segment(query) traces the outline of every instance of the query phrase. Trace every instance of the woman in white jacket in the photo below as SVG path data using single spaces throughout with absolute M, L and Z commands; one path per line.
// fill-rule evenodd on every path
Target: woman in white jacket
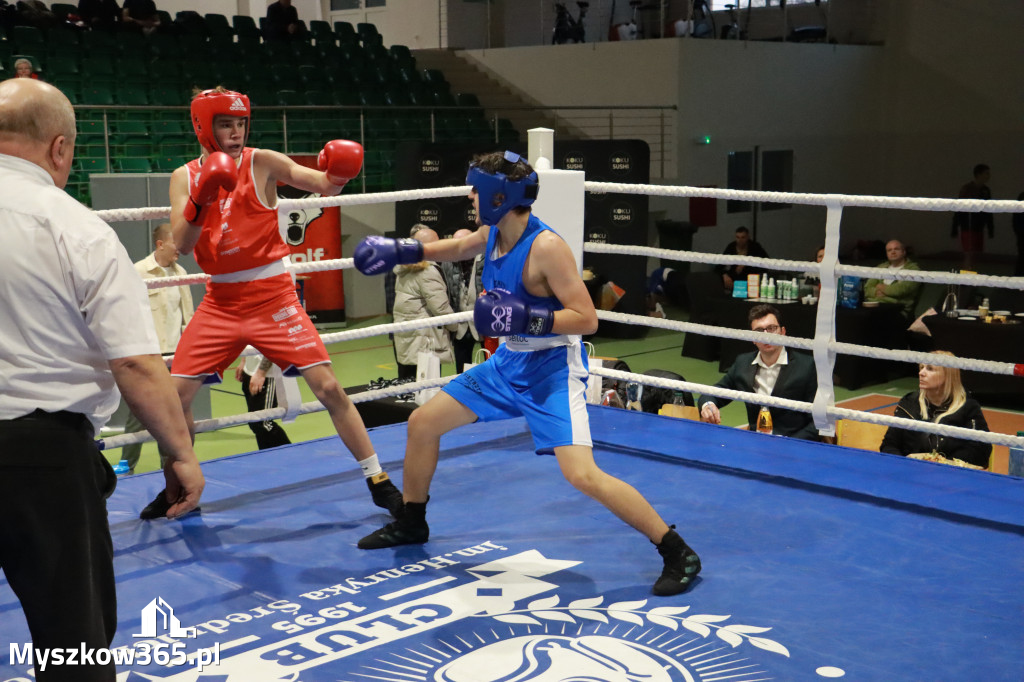
M 393 318 L 396 323 L 450 314 L 454 312 L 449 302 L 446 283 L 439 267 L 434 263 L 423 261 L 415 264 L 396 266 L 394 270 L 396 276 Z M 393 334 L 400 379 L 415 379 L 418 353 L 425 352 L 435 354 L 441 363 L 454 363 L 454 356 L 449 331 L 455 331 L 459 325 L 453 324 L 440 327 L 431 327 Z M 412 227 L 410 236 L 425 244 L 439 240 L 438 235 L 431 228 L 418 224 Z

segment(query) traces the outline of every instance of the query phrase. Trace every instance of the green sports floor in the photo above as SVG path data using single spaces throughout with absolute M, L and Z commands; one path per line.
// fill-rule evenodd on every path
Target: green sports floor
M 713 384 L 721 377 L 717 363 L 682 357 L 680 353 L 683 334 L 651 328 L 645 337 L 638 339 L 603 338 L 600 333 L 591 338 L 598 356 L 615 357 L 625 361 L 632 372 L 641 373 L 652 368 L 674 371 L 694 383 Z M 397 371 L 391 344 L 386 335 L 328 345 L 334 370 L 342 387 L 361 386 L 381 377 L 395 378 Z M 197 435 L 195 449 L 200 461 L 257 450 L 255 439 L 247 425 Z M 247 411 L 240 385 L 229 370 L 223 383 L 212 388 L 211 407 L 213 417 L 236 415 Z M 325 411 L 301 416 L 284 427 L 293 443 L 337 435 Z M 881 384 L 865 386 L 855 391 L 836 387 L 836 402 L 872 393 L 891 395 L 894 402 L 902 395 L 917 388 L 916 376 L 909 376 Z M 144 444 L 137 473 L 152 471 L 159 467 L 156 445 L 150 442 Z M 734 402 L 722 410 L 723 424 L 737 426 L 747 423 L 743 403 Z M 349 322 L 345 329 L 355 329 L 391 322 L 390 315 Z M 671 319 L 686 320 L 686 311 L 666 306 L 666 315 Z M 305 383 L 299 380 L 303 402 L 315 400 Z M 120 448 L 105 453 L 112 464 L 120 458 Z M 454 374 L 454 366 L 443 365 L 442 375 Z

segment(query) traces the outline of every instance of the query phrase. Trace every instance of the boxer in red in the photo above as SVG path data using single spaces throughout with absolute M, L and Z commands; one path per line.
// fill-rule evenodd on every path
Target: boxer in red
M 324 343 L 297 298 L 292 279 L 281 261 L 291 253 L 279 234 L 276 187 L 279 182 L 326 196 L 335 196 L 362 169 L 363 147 L 349 140 L 328 141 L 318 159 L 319 171 L 303 167 L 277 151 L 245 147 L 252 113 L 247 95 L 219 88 L 196 93 L 191 103 L 192 121 L 203 155 L 174 171 L 170 182 L 171 222 L 174 239 L 181 253 L 193 253 L 201 269 L 212 276 L 205 296 L 179 341 L 171 371 L 190 429 L 192 424 L 191 403 L 203 383 L 219 383 L 224 371 L 247 345 L 252 345 L 287 374 L 300 374 L 328 412 L 339 435 L 362 469 L 375 504 L 394 514 L 402 506 L 402 495 L 383 471 L 359 413 L 336 379 Z M 169 503 L 163 491 L 139 514 L 143 520 L 165 516 Z

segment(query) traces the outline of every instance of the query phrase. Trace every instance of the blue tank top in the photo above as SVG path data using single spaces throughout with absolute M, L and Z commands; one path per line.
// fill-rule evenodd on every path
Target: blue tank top
M 482 276 L 482 286 L 487 291 L 499 291 L 512 294 L 531 305 L 540 304 L 557 311 L 564 307 L 555 296 L 536 296 L 528 292 L 523 283 L 522 273 L 534 241 L 539 234 L 546 230 L 558 234 L 535 216 L 531 214 L 524 232 L 511 250 L 498 258 L 494 257 L 500 230 L 492 225 L 489 233 Z M 515 335 L 503 338 L 506 344 L 511 350 L 537 350 L 576 343 L 580 337 L 555 334 L 549 334 L 545 336 L 527 336 Z

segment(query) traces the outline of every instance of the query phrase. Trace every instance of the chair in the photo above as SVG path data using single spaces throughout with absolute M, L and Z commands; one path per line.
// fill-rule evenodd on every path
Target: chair
M 86 55 L 90 58 L 102 56 L 114 56 L 117 52 L 117 43 L 114 35 L 103 31 L 94 31 L 83 32 L 81 36 L 81 44 L 82 54 Z
M 148 106 L 152 103 L 149 100 L 147 91 L 142 87 L 131 83 L 119 83 L 115 90 L 115 98 L 118 104 L 132 106 Z M 148 111 L 145 116 L 148 118 Z M 140 114 L 143 112 L 134 112 Z
M 261 43 L 261 33 L 253 17 L 244 15 L 233 15 L 231 22 L 239 43 L 248 44 L 257 44 Z
M 15 49 L 19 52 L 36 53 L 44 53 L 46 42 L 45 36 L 42 30 L 36 27 L 27 25 L 15 25 L 9 29 L 8 38 L 15 45 Z
M 331 26 L 327 21 L 317 20 L 310 20 L 309 27 L 310 34 L 318 47 L 325 44 L 336 45 L 337 39 Z
M 837 423 L 837 444 L 841 446 L 878 452 L 888 427 L 884 425 L 862 422 L 846 419 L 839 419 Z
M 114 100 L 113 89 L 109 83 L 101 83 L 95 80 L 91 81 L 82 85 L 80 93 L 82 103 L 88 105 L 114 105 Z
M 729 297 L 724 293 L 721 275 L 715 271 L 691 272 L 686 278 L 686 287 L 689 300 L 691 304 L 690 321 L 694 323 L 712 325 L 720 324 L 718 313 L 718 302 Z M 720 349 L 720 338 L 698 334 L 686 333 L 680 355 L 707 361 L 718 360 Z
M 340 45 L 352 45 L 358 43 L 358 37 L 356 33 L 355 28 L 352 23 L 345 21 L 334 21 L 334 32 Z
M 226 38 L 232 41 L 235 34 L 235 30 L 228 21 L 226 15 L 217 13 L 207 13 L 204 16 L 207 29 L 211 39 L 221 39 Z
M 129 173 L 148 173 L 152 172 L 152 167 L 148 158 L 136 157 L 123 157 L 115 160 L 114 164 L 116 172 Z
M 80 73 L 87 79 L 104 79 L 112 81 L 115 76 L 114 62 L 110 55 L 91 55 L 81 60 Z

